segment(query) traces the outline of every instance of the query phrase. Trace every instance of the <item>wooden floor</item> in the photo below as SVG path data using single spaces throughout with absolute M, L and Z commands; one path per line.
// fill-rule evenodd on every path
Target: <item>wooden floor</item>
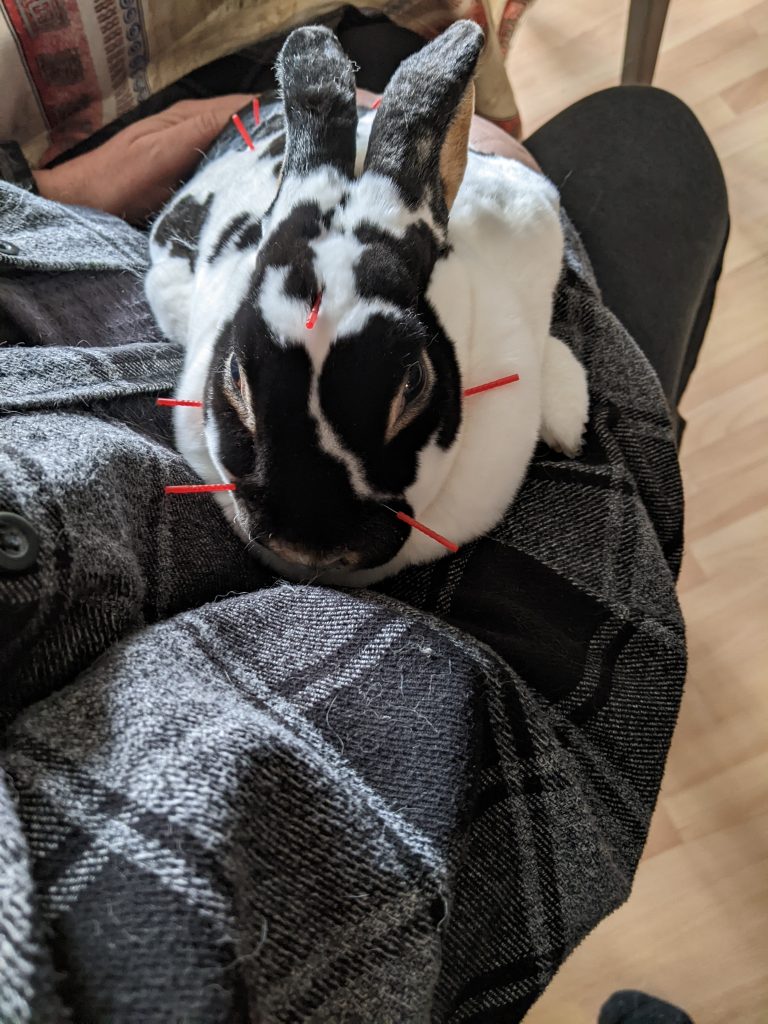
M 687 688 L 649 841 L 630 901 L 600 926 L 579 948 L 526 1019 L 526 1024 L 594 1024 L 601 1001 L 616 988 L 638 987 L 684 1006 L 697 1024 L 768 1024 L 768 319 L 768 0 L 672 0 L 654 83 L 677 94 L 691 106 L 711 136 L 724 167 L 730 194 L 732 234 L 715 310 L 700 362 L 681 408 L 689 423 L 681 452 L 687 499 L 687 550 L 679 591 L 688 626 L 690 665 Z M 531 131 L 569 103 L 597 89 L 617 83 L 628 3 L 615 0 L 536 0 L 515 40 L 509 66 L 526 131 Z

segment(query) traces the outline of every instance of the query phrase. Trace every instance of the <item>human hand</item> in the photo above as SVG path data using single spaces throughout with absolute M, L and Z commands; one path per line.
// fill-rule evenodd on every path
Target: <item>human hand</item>
M 499 155 L 518 161 L 535 171 L 542 173 L 540 167 L 535 159 L 525 146 L 494 123 L 482 117 L 473 115 L 470 131 L 470 146 L 477 151 Z
M 137 224 L 161 208 L 181 182 L 189 176 L 202 157 L 202 153 L 214 140 L 234 113 L 251 101 L 252 95 L 231 94 L 213 99 L 180 101 L 162 112 L 143 119 L 123 129 L 101 146 L 53 168 L 33 172 L 40 195 L 57 201 L 101 209 Z

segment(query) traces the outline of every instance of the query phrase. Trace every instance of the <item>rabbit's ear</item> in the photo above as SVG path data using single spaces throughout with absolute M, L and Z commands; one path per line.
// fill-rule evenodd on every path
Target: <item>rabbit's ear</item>
M 303 176 L 323 165 L 331 165 L 348 177 L 353 176 L 356 146 L 357 112 L 354 74 L 350 63 L 334 34 L 323 26 L 297 28 L 287 38 L 277 59 L 276 71 L 283 97 L 286 121 L 286 146 L 282 175 Z
M 446 223 L 448 210 L 459 188 L 465 170 L 470 126 L 474 103 L 474 88 L 471 79 L 483 45 L 483 33 L 474 22 L 463 20 L 453 24 L 445 32 L 402 63 L 387 86 L 372 126 L 364 170 L 386 175 L 395 181 L 409 206 L 416 208 L 425 201 L 430 204 L 439 223 Z

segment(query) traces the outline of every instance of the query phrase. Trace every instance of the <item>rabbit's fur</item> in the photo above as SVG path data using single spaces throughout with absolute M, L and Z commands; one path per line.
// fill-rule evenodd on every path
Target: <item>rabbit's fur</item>
M 397 519 L 392 510 L 406 512 L 460 545 L 482 535 L 498 521 L 520 487 L 538 438 L 572 455 L 578 450 L 588 408 L 585 371 L 568 349 L 548 333 L 563 244 L 556 189 L 544 176 L 505 158 L 467 152 L 475 69 L 483 34 L 472 22 L 459 22 L 400 66 L 376 111 L 357 110 L 351 66 L 330 30 L 314 26 L 290 34 L 277 62 L 283 102 L 265 106 L 251 153 L 232 129 L 224 133 L 192 180 L 177 194 L 153 226 L 147 295 L 163 332 L 187 348 L 178 397 L 203 401 L 203 410 L 180 408 L 174 412 L 177 447 L 204 482 L 237 481 L 237 492 L 217 495 L 228 518 L 253 551 L 284 576 L 363 585 L 445 553 L 442 547 Z M 519 383 L 462 399 L 462 389 L 517 372 Z M 317 291 L 323 291 L 319 319 L 311 331 L 304 324 Z

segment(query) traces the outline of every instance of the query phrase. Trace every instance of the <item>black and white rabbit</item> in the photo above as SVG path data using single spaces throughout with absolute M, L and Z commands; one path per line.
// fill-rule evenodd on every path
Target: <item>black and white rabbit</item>
M 224 133 L 194 177 L 180 190 L 153 226 L 146 292 L 163 333 L 187 348 L 178 397 L 202 401 L 203 408 L 174 410 L 177 447 L 204 482 L 236 481 L 237 491 L 216 495 L 233 526 L 258 556 L 283 575 L 361 586 L 445 554 L 444 549 L 394 516 L 400 510 L 461 545 L 483 534 L 497 522 L 516 494 L 539 438 L 572 455 L 578 450 L 588 411 L 586 374 L 568 348 L 549 334 L 553 295 L 561 265 L 563 243 L 556 188 L 543 176 L 514 161 L 468 150 L 474 95 L 472 76 L 484 39 L 474 22 L 460 21 L 399 67 L 376 110 L 358 110 L 352 68 L 332 32 L 320 27 L 298 28 L 286 40 L 276 65 L 283 98 L 263 107 L 260 126 L 250 121 L 256 151 L 246 149 L 233 127 Z M 517 372 L 521 380 L 513 385 L 463 399 L 462 390 Z M 323 296 L 315 327 L 306 326 L 316 296 Z

